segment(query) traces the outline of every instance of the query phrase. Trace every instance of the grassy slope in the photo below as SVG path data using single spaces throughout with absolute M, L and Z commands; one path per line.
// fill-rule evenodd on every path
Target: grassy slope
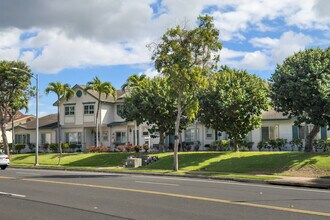
M 185 152 L 179 154 L 180 169 L 187 173 L 208 173 L 208 175 L 226 175 L 229 177 L 235 173 L 246 174 L 279 174 L 301 176 L 330 176 L 330 153 L 320 153 L 308 154 L 296 152 L 244 152 L 236 153 L 230 152 L 226 153 L 216 152 Z M 124 161 L 128 156 L 134 154 L 126 153 L 76 153 L 72 154 L 64 154 L 61 163 L 61 167 L 100 167 L 106 169 L 123 169 L 119 167 L 122 166 Z M 154 171 L 161 172 L 167 172 L 171 171 L 173 158 L 171 153 L 158 154 L 160 160 L 152 164 L 142 168 L 134 169 L 137 171 L 143 171 L 150 172 Z M 34 162 L 34 154 L 22 154 L 20 155 L 11 155 L 11 161 L 12 165 L 32 166 Z M 39 161 L 40 165 L 54 166 L 58 163 L 57 154 L 40 154 Z

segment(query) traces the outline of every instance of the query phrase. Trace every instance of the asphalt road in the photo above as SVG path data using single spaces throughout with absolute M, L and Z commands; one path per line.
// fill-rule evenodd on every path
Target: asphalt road
M 15 219 L 33 220 L 44 219 L 48 220 L 55 219 L 151 219 L 264 219 L 281 219 L 285 220 L 296 219 L 304 220 L 311 219 L 330 219 L 330 190 L 322 190 L 303 188 L 252 184 L 233 182 L 170 177 L 97 173 L 85 172 L 59 171 L 10 168 L 4 171 L 0 171 L 0 220 Z

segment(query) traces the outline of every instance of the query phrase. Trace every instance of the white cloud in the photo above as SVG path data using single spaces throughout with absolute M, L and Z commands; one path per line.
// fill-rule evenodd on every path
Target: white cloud
M 221 65 L 226 65 L 237 68 L 253 70 L 263 70 L 270 69 L 270 66 L 271 68 L 269 56 L 265 53 L 259 50 L 250 52 L 246 51 L 237 51 L 226 48 L 223 48 L 221 52 L 221 59 L 220 61 Z
M 148 77 L 151 78 L 153 78 L 160 75 L 154 68 L 149 68 L 143 72 L 141 72 L 137 75 L 141 75 L 144 74 Z
M 268 37 L 264 38 L 253 38 L 249 41 L 253 46 L 258 47 L 265 48 L 271 55 L 275 63 L 280 63 L 287 57 L 294 54 L 294 52 L 299 52 L 297 51 L 303 50 L 310 44 L 313 42 L 312 38 L 301 33 L 297 33 L 290 31 L 283 33 L 281 37 L 277 39 L 273 39 Z
M 28 59 L 26 59 L 29 63 L 34 71 L 46 73 L 56 73 L 65 68 L 78 68 L 86 66 L 101 65 L 107 65 L 130 64 L 142 63 L 151 61 L 149 52 L 145 47 L 149 39 L 138 41 L 132 41 L 128 43 L 105 43 L 97 42 L 84 38 L 79 37 L 72 39 L 67 36 L 62 32 L 51 33 L 43 33 L 41 37 L 34 37 L 42 40 L 39 42 L 33 38 L 29 39 L 29 44 L 38 45 L 44 45 L 43 36 L 52 36 L 51 40 L 44 47 L 41 54 L 31 61 L 32 53 L 25 54 L 24 52 L 23 57 L 28 55 Z
M 281 31 L 279 26 L 273 27 L 267 22 L 279 19 L 288 25 L 301 28 L 329 30 L 330 18 L 329 12 L 330 0 L 311 0 L 307 1 L 295 0 L 288 1 L 284 0 L 273 1 L 265 0 L 203 0 L 164 0 L 160 2 L 159 11 L 155 15 L 150 4 L 157 0 L 136 1 L 122 0 L 124 1 L 110 0 L 87 1 L 82 4 L 80 0 L 59 0 L 46 3 L 42 0 L 26 0 L 8 1 L 0 0 L 2 6 L 0 10 L 0 59 L 15 59 L 20 58 L 27 62 L 34 71 L 46 73 L 56 73 L 66 68 L 78 68 L 87 66 L 150 63 L 150 54 L 145 45 L 150 42 L 154 42 L 169 28 L 178 24 L 194 27 L 197 16 L 210 6 L 216 9 L 209 12 L 214 17 L 216 27 L 220 29 L 220 40 L 225 41 L 235 40 L 242 41 L 248 39 L 246 33 L 250 31 L 262 31 L 267 32 L 276 30 Z M 270 53 L 276 62 L 280 62 L 294 51 L 302 49 L 311 42 L 312 38 L 293 33 L 285 33 L 278 39 L 267 37 L 255 38 L 250 41 L 254 46 L 262 49 L 246 52 L 242 51 L 224 50 L 221 57 L 224 61 L 258 69 L 264 69 L 269 60 Z M 20 41 L 20 35 L 25 31 L 38 33 L 37 35 Z M 255 58 L 259 60 L 258 64 L 254 63 Z M 20 55 L 20 48 L 24 51 Z
M 270 68 L 269 62 L 270 64 L 269 58 L 266 54 L 260 51 L 255 51 L 253 52 L 247 53 L 241 61 L 240 64 L 240 66 L 247 69 L 260 70 L 265 70 Z

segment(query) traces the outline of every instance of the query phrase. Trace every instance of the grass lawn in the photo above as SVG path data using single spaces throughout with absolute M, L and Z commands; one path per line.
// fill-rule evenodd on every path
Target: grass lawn
M 151 172 L 177 174 L 184 174 L 231 177 L 242 178 L 267 179 L 267 177 L 260 176 L 257 174 L 278 175 L 303 176 L 318 177 L 330 177 L 330 153 L 315 153 L 307 154 L 299 152 L 205 152 L 183 152 L 179 154 L 179 164 L 180 172 L 171 172 L 173 159 L 172 153 L 168 153 L 156 154 L 160 159 L 156 162 L 147 166 L 134 169 L 121 168 L 126 158 L 135 153 L 69 153 L 63 154 L 60 167 L 65 168 L 81 168 L 88 169 L 139 172 Z M 32 166 L 34 162 L 34 154 L 20 154 L 18 155 L 11 155 L 11 164 L 15 166 Z M 39 154 L 39 164 L 42 166 L 57 167 L 58 158 L 58 154 Z

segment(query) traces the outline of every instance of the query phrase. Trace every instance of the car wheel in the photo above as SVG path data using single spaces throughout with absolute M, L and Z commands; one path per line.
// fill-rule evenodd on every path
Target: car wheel
M 7 166 L 1 166 L 1 170 L 5 170 Z

